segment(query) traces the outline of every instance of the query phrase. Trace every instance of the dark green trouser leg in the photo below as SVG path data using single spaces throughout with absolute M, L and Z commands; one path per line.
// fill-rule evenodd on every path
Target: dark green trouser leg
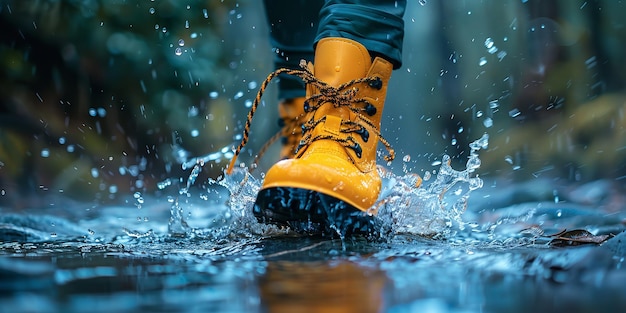
M 403 18 L 407 0 L 265 0 L 264 4 L 270 27 L 270 41 L 276 53 L 274 62 L 276 67 L 297 68 L 301 59 L 313 61 L 313 47 L 315 42 L 328 37 L 342 37 L 354 40 L 364 45 L 372 54 L 381 56 L 391 61 L 396 69 L 400 67 L 402 62 L 401 54 L 404 32 L 404 23 Z M 297 79 L 282 77 L 279 86 L 279 98 L 283 99 L 304 96 L 304 90 L 302 82 Z
M 299 64 L 302 59 L 312 62 L 314 55 L 313 45 L 318 28 L 319 22 L 319 13 L 324 1 L 322 0 L 264 0 L 266 14 L 270 29 L 270 42 L 274 53 L 274 63 L 276 69 L 283 68 L 300 69 Z M 304 84 L 299 78 L 285 75 L 280 77 L 279 86 L 279 99 L 287 99 L 305 96 Z
M 395 69 L 400 68 L 402 61 L 401 55 L 404 33 L 404 22 L 403 17 L 406 6 L 406 0 L 327 0 L 320 12 L 320 24 L 316 42 L 323 38 L 332 37 L 342 37 L 354 40 L 362 44 L 374 55 L 382 56 L 393 63 Z

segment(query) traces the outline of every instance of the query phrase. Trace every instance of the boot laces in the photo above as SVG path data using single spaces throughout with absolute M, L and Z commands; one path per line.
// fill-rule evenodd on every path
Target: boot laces
M 384 138 L 378 129 L 363 113 L 369 116 L 376 114 L 376 108 L 365 99 L 356 97 L 358 90 L 354 85 L 362 83 L 366 83 L 371 87 L 378 89 L 382 88 L 382 80 L 378 77 L 367 77 L 355 79 L 334 87 L 318 79 L 308 68 L 305 60 L 301 60 L 300 64 L 301 70 L 282 68 L 270 73 L 261 85 L 246 119 L 241 141 L 234 151 L 234 155 L 227 168 L 226 173 L 230 175 L 235 165 L 238 156 L 248 141 L 252 120 L 267 86 L 276 77 L 282 74 L 296 76 L 303 80 L 305 84 L 314 86 L 320 92 L 305 99 L 305 114 L 315 111 L 326 103 L 330 103 L 336 107 L 346 107 L 351 111 L 355 113 L 357 117 L 356 121 L 346 120 L 341 121 L 341 132 L 348 134 L 345 138 L 333 134 L 312 136 L 310 131 L 327 118 L 325 116 L 316 120 L 313 113 L 309 120 L 302 124 L 303 137 L 296 149 L 296 153 L 303 147 L 310 145 L 313 141 L 331 139 L 354 151 L 357 157 L 361 157 L 362 152 L 359 144 L 351 133 L 359 134 L 362 141 L 367 142 L 370 135 L 364 125 L 369 126 L 389 153 L 383 157 L 388 163 L 395 158 L 395 152 L 388 141 Z M 261 156 L 281 135 L 283 130 L 279 130 L 262 148 L 252 163 L 256 163 Z M 286 123 L 285 127 L 292 127 L 292 124 Z M 354 104 L 363 104 L 358 107 Z

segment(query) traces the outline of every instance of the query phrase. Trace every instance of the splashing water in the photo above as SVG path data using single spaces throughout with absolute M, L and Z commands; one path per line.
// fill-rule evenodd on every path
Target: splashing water
M 478 177 L 471 176 L 481 165 L 478 153 L 479 149 L 486 149 L 488 145 L 488 135 L 484 134 L 481 138 L 469 144 L 471 151 L 464 170 L 458 171 L 453 169 L 450 165 L 451 160 L 448 155 L 444 155 L 438 172 L 434 181 L 427 186 L 417 188 L 421 182 L 421 178 L 415 174 L 409 173 L 403 176 L 397 176 L 379 167 L 384 183 L 380 198 L 376 206 L 379 206 L 379 216 L 384 222 L 392 227 L 392 232 L 396 234 L 409 233 L 409 234 L 447 236 L 452 229 L 452 225 L 463 228 L 462 215 L 465 210 L 471 192 L 482 187 L 483 181 Z
M 471 192 L 482 187 L 483 181 L 474 173 L 481 166 L 478 151 L 488 147 L 488 135 L 484 134 L 481 138 L 470 144 L 470 152 L 465 169 L 458 171 L 449 166 L 451 160 L 448 155 L 444 155 L 435 179 L 426 186 L 420 186 L 423 178 L 413 173 L 407 173 L 401 177 L 381 166 L 377 168 L 383 180 L 383 186 L 378 201 L 370 210 L 378 212 L 377 217 L 391 236 L 398 234 L 411 234 L 444 237 L 452 233 L 452 230 L 464 227 L 461 217 L 467 206 L 467 202 Z M 206 192 L 219 198 L 219 189 L 226 190 L 228 194 L 225 205 L 209 227 L 197 229 L 189 226 L 183 217 L 183 208 L 177 199 L 172 200 L 171 214 L 169 230 L 171 236 L 193 236 L 219 238 L 238 236 L 248 237 L 257 235 L 268 236 L 288 233 L 289 230 L 270 225 L 260 224 L 252 214 L 252 208 L 262 182 L 254 177 L 247 167 L 241 166 L 230 175 L 225 175 L 219 180 L 210 179 Z M 225 159 L 233 155 L 230 151 L 223 149 L 217 152 L 185 162 L 183 168 L 193 167 L 185 185 L 179 191 L 180 195 L 189 194 L 189 189 L 193 185 L 206 162 Z M 159 185 L 165 187 L 172 185 L 165 182 Z

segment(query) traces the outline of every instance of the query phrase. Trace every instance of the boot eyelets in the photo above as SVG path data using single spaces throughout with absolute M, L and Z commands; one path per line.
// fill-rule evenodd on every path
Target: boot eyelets
M 354 151 L 357 157 L 360 158 L 362 157 L 362 150 L 361 146 L 357 143 L 354 143 L 354 145 L 348 147 L 350 148 Z
M 369 86 L 375 89 L 379 90 L 383 87 L 383 83 L 381 78 L 379 77 L 374 77 L 372 81 L 371 79 L 368 83 Z
M 376 114 L 377 110 L 372 104 L 368 103 L 367 103 L 364 109 L 365 109 L 366 113 L 370 116 L 372 116 Z
M 365 142 L 367 142 L 369 138 L 369 133 L 362 125 L 361 128 L 359 130 L 353 131 L 356 133 L 360 135 L 362 140 Z

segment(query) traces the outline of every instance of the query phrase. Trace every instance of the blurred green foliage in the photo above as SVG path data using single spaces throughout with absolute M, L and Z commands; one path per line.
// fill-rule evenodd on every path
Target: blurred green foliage
M 153 189 L 156 181 L 181 174 L 180 162 L 189 156 L 205 153 L 211 149 L 195 138 L 206 132 L 216 148 L 232 142 L 232 134 L 223 126 L 231 123 L 229 106 L 220 99 L 209 96 L 209 91 L 222 89 L 232 76 L 222 42 L 224 24 L 236 6 L 232 1 L 98 1 L 94 0 L 28 1 L 3 1 L 0 10 L 0 120 L 0 185 L 5 199 L 50 189 L 86 199 L 123 192 Z M 217 116 L 211 125 L 206 122 L 209 116 Z

